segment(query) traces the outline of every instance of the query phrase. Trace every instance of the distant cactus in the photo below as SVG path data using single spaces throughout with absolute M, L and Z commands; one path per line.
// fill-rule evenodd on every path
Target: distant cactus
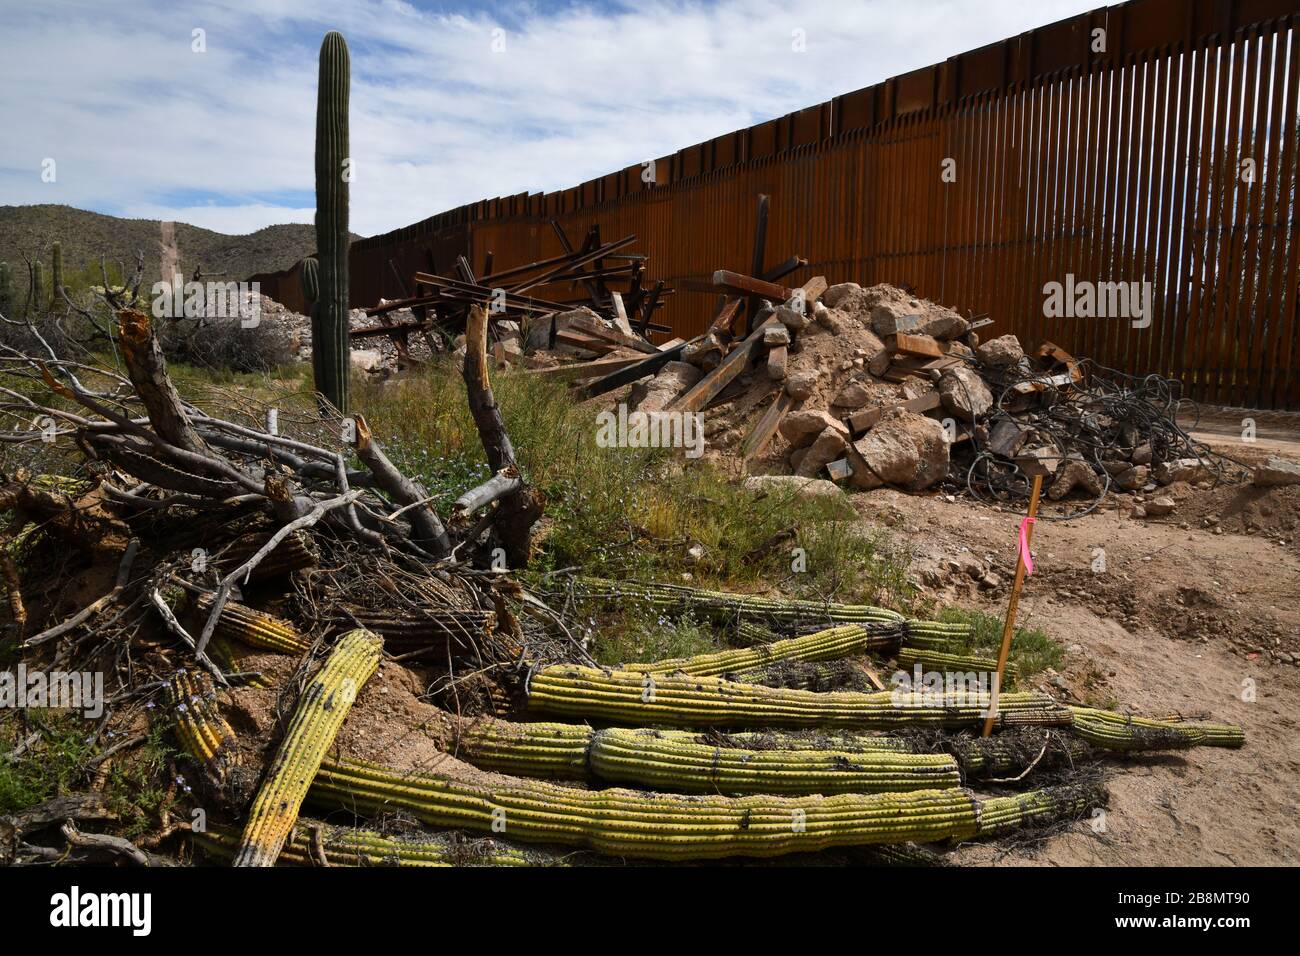
M 313 368 L 317 390 L 344 413 L 348 404 L 348 376 L 350 364 L 348 246 L 349 187 L 345 167 L 349 157 L 348 107 L 351 66 L 346 42 L 340 33 L 332 31 L 325 36 L 320 50 L 315 158 L 318 295 L 312 321 Z
M 308 307 L 308 314 L 313 314 L 314 306 L 319 297 L 319 264 L 317 258 L 309 257 L 300 261 L 298 269 L 300 285 Z
M 55 308 L 61 299 L 60 291 L 63 283 L 63 266 L 61 246 L 61 242 L 55 241 L 52 245 L 52 259 L 51 263 L 52 279 L 52 284 L 50 304 L 51 309 Z
M 0 314 L 8 318 L 13 318 L 12 307 L 12 286 L 10 270 L 7 262 L 0 262 Z
M 31 288 L 28 303 L 31 311 L 39 311 L 44 293 L 43 272 L 43 266 L 39 259 L 32 263 L 31 274 Z

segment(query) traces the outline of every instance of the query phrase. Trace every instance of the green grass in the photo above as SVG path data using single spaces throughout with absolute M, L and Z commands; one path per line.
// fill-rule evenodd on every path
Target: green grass
M 1017 666 L 1021 681 L 1050 667 L 1057 668 L 1064 659 L 1064 647 L 1039 628 L 1017 627 L 1014 632 L 1008 660 Z M 935 612 L 935 620 L 970 624 L 972 632 L 967 640 L 955 642 L 954 652 L 963 652 L 996 658 L 1000 648 L 1004 623 L 1003 619 L 981 611 L 950 607 Z
M 42 739 L 15 761 L 6 759 L 22 736 L 16 720 L 7 720 L 0 724 L 0 815 L 17 812 L 39 804 L 55 796 L 79 790 L 85 785 L 85 764 L 95 752 L 94 746 L 87 742 L 87 723 L 79 717 L 52 714 L 30 721 L 41 728 Z

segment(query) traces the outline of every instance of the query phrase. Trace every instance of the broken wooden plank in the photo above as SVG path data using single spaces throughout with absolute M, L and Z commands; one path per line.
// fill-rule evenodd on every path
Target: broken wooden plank
M 941 403 L 938 391 L 932 391 L 909 401 L 887 406 L 880 406 L 862 410 L 848 417 L 846 423 L 854 435 L 867 431 L 880 421 L 886 414 L 896 409 L 900 409 L 919 414 L 938 408 Z
M 745 438 L 742 447 L 742 464 L 747 466 L 749 462 L 761 455 L 776 433 L 784 416 L 795 407 L 796 403 L 789 393 L 782 389 Z
M 708 334 L 721 334 L 732 335 L 734 331 L 733 327 L 744 300 L 738 297 L 732 297 L 726 299 L 709 329 Z
M 769 378 L 776 381 L 783 381 L 786 376 L 786 370 L 788 355 L 788 345 L 779 345 L 770 348 L 767 357 L 766 370 Z
M 775 315 L 769 315 L 751 334 L 731 351 L 718 366 L 707 374 L 693 387 L 672 401 L 667 408 L 671 410 L 690 412 L 699 411 L 731 381 L 747 367 L 749 361 L 761 345 L 763 332 L 772 325 L 779 322 Z
M 721 292 L 744 297 L 755 295 L 777 302 L 786 302 L 794 291 L 782 285 L 727 270 L 716 270 L 710 281 L 692 280 L 681 281 L 681 287 L 689 291 L 710 292 Z
M 907 355 L 928 358 L 940 358 L 944 356 L 947 350 L 936 340 L 932 336 L 910 334 L 899 332 L 886 338 L 885 345 L 893 351 Z
M 646 361 L 651 362 L 658 360 L 663 360 L 662 356 L 652 356 L 644 360 L 639 356 L 609 356 L 585 362 L 579 362 L 529 370 L 527 374 L 543 377 L 563 380 L 591 378 L 626 369 Z
M 594 397 L 656 373 L 670 361 L 680 360 L 683 351 L 689 343 L 682 342 L 669 348 L 662 349 L 657 355 L 645 357 L 625 366 L 609 367 L 609 373 L 598 379 L 585 385 L 582 392 L 584 398 Z
M 621 347 L 616 344 L 575 330 L 571 328 L 565 328 L 556 330 L 555 339 L 556 343 L 578 348 L 597 354 L 607 354 Z
M 618 330 L 628 337 L 634 337 L 634 333 L 629 321 L 621 293 L 617 292 L 611 292 L 610 295 L 614 310 L 614 320 Z
M 653 354 L 658 351 L 656 347 L 642 338 L 633 334 L 625 334 L 618 330 L 609 328 L 598 319 L 583 315 L 574 315 L 567 319 L 569 327 L 583 334 L 601 339 L 616 346 L 628 347 L 649 354 Z

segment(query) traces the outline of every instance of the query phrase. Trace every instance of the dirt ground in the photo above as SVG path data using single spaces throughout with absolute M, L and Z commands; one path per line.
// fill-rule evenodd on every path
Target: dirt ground
M 1103 822 L 1079 825 L 1040 844 L 1010 850 L 969 845 L 956 853 L 962 863 L 1045 865 L 1283 865 L 1300 863 L 1300 744 L 1297 740 L 1300 690 L 1300 488 L 1264 490 L 1238 486 L 1182 489 L 1177 512 L 1161 519 L 1133 519 L 1125 498 L 1115 498 L 1106 510 L 1067 522 L 1039 520 L 1034 529 L 1035 574 L 1025 583 L 1018 622 L 1041 628 L 1067 647 L 1062 673 L 1046 672 L 1036 680 L 1041 689 L 1067 701 L 1112 706 L 1150 715 L 1182 714 L 1240 724 L 1247 735 L 1243 750 L 1200 748 L 1178 755 L 1134 759 L 1117 768 L 1110 781 L 1111 801 Z M 864 519 L 887 525 L 895 546 L 911 556 L 912 577 L 934 599 L 1003 614 L 1014 572 L 1019 513 L 969 501 L 882 491 L 853 498 Z M 1242 461 L 1300 450 L 1295 431 L 1275 428 L 1247 446 L 1229 415 L 1226 423 L 1199 436 Z

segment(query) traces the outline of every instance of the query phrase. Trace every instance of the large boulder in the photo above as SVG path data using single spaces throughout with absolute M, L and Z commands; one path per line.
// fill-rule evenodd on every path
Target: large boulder
M 530 323 L 528 330 L 527 346 L 529 350 L 547 349 L 550 333 L 550 319 L 544 316 L 535 317 Z M 558 313 L 553 316 L 556 332 L 569 328 L 576 316 L 604 323 L 598 314 L 586 307 L 581 307 L 565 312 Z M 556 350 L 573 354 L 588 354 L 584 351 L 567 346 L 561 343 Z
M 824 304 L 827 308 L 838 309 L 848 312 L 861 311 L 854 307 L 862 302 L 864 295 L 864 290 L 858 283 L 850 282 L 844 282 L 829 286 L 821 295 L 819 301 Z
M 1059 500 L 1074 492 L 1079 492 L 1091 498 L 1099 496 L 1103 487 L 1101 479 L 1090 465 L 1080 459 L 1069 459 L 1061 464 L 1051 485 L 1048 490 L 1048 497 L 1052 500 Z
M 977 358 L 982 362 L 988 365 L 1001 368 L 1016 365 L 1024 356 L 1024 351 L 1017 337 L 1011 334 L 1007 334 L 990 340 L 979 345 L 975 351 Z
M 808 448 L 797 467 L 796 474 L 802 477 L 816 477 L 827 464 L 843 456 L 847 442 L 847 436 L 842 429 L 827 426 Z
M 919 333 L 931 336 L 936 339 L 948 341 L 958 338 L 966 334 L 969 329 L 969 323 L 957 313 L 949 309 L 933 306 L 926 312 L 919 328 Z
M 664 410 L 673 399 L 698 382 L 704 373 L 697 367 L 685 362 L 674 361 L 668 363 L 652 378 L 638 382 L 632 389 L 629 404 L 631 410 L 647 412 Z
M 1263 465 L 1256 467 L 1253 479 L 1253 484 L 1258 487 L 1269 487 L 1300 484 L 1300 462 L 1274 456 L 1267 459 Z
M 900 332 L 909 333 L 917 332 L 921 323 L 920 310 L 909 304 L 886 300 L 875 305 L 871 311 L 871 328 L 876 335 L 883 338 Z
M 829 427 L 840 431 L 847 439 L 849 431 L 844 424 L 824 410 L 803 410 L 787 414 L 782 420 L 779 427 L 780 435 L 794 448 L 801 448 L 814 442 L 823 431 Z
M 802 401 L 811 395 L 820 377 L 820 372 L 816 369 L 788 373 L 785 383 L 785 391 L 795 400 Z
M 938 389 L 944 409 L 954 417 L 972 423 L 983 417 L 991 410 L 993 403 L 992 393 L 979 375 L 970 366 L 959 364 L 945 371 L 938 384 Z
M 841 497 L 845 493 L 836 485 L 827 479 L 807 478 L 791 475 L 763 475 L 747 477 L 744 481 L 744 486 L 747 490 L 762 493 L 788 494 L 792 493 L 799 497 Z
M 914 492 L 929 487 L 946 476 L 949 466 L 949 445 L 943 426 L 935 420 L 898 409 L 887 415 L 862 438 L 848 447 L 849 460 L 853 467 L 852 482 L 856 487 L 870 489 L 889 483 Z

